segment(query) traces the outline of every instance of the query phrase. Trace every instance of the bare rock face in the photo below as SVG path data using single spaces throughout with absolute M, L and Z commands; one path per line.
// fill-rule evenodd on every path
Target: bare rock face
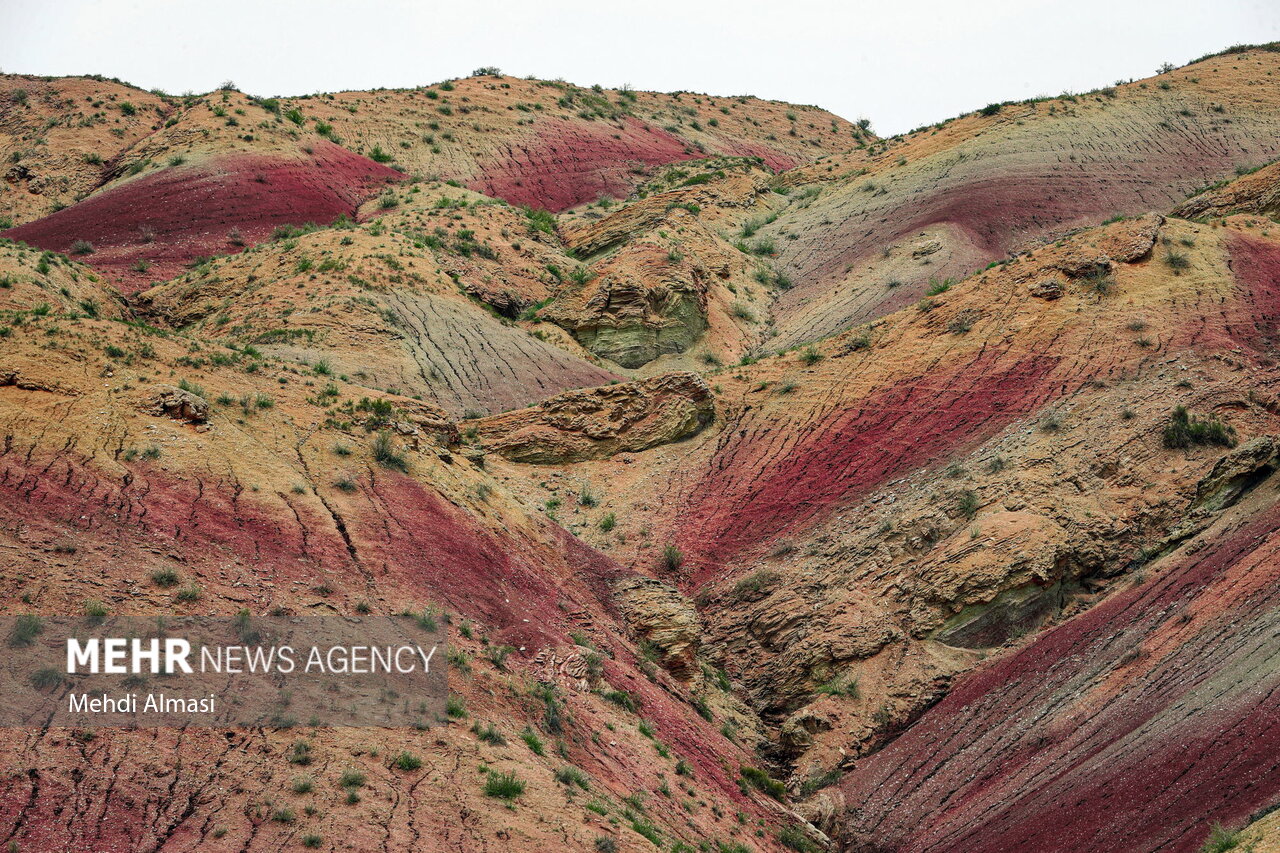
M 1161 214 L 1149 213 L 1142 216 L 1127 220 L 1110 228 L 1100 242 L 1101 250 L 1113 261 L 1123 263 L 1133 263 L 1147 258 L 1151 253 L 1165 219 Z
M 1272 213 L 1280 211 L 1280 163 L 1273 163 L 1263 168 L 1241 177 L 1225 185 L 1202 193 L 1184 202 L 1173 211 L 1174 216 L 1191 219 L 1229 215 L 1235 213 Z
M 578 315 L 557 315 L 557 322 L 569 329 L 583 346 L 593 353 L 628 368 L 639 367 L 664 354 L 680 353 L 689 349 L 705 330 L 705 296 L 707 277 L 699 268 L 686 271 L 669 268 L 660 254 L 652 252 L 653 257 L 639 260 L 636 274 L 620 270 L 603 278 Z
M 1110 271 L 1111 267 L 1110 259 L 1104 255 L 1073 254 L 1063 259 L 1056 265 L 1058 269 L 1070 278 L 1080 278 L 1105 274 Z
M 674 588 L 653 578 L 634 576 L 618 582 L 614 587 L 615 599 L 627 622 L 643 640 L 653 644 L 660 654 L 663 667 L 682 680 L 693 679 L 698 673 L 696 655 L 701 639 L 701 627 L 697 612 L 691 601 Z
M 1134 263 L 1149 257 L 1165 219 L 1160 214 L 1149 213 L 1142 216 L 1110 225 L 1102 235 L 1095 248 L 1071 253 L 1054 265 L 1057 269 L 1072 279 L 1105 275 L 1111 273 L 1114 263 Z
M 1280 438 L 1273 435 L 1263 435 L 1250 440 L 1222 457 L 1198 484 L 1192 507 L 1215 511 L 1231 505 L 1241 496 L 1280 467 Z
M 626 383 L 562 393 L 534 407 L 465 422 L 465 428 L 475 429 L 480 446 L 515 462 L 550 464 L 605 458 L 621 452 L 634 452 L 695 435 L 714 417 L 714 405 L 710 389 L 699 375 L 692 373 L 674 373 Z
M 414 447 L 418 447 L 417 437 L 424 436 L 438 446 L 445 447 L 458 445 L 460 438 L 457 427 L 440 407 L 424 401 L 398 401 L 404 418 L 393 423 L 392 427 L 401 435 L 409 438 Z
M 1062 281 L 1057 278 L 1050 278 L 1033 282 L 1028 287 L 1030 295 L 1034 297 L 1046 300 L 1055 300 L 1062 297 L 1064 290 Z
M 715 273 L 701 263 L 671 263 L 667 250 L 654 243 L 646 242 L 627 246 L 599 266 L 599 275 L 583 286 L 579 292 L 548 309 L 544 315 L 568 331 L 590 352 L 628 368 L 637 368 L 665 354 L 681 353 L 690 348 L 706 329 L 707 291 Z
M 769 191 L 768 175 L 762 171 L 756 170 L 746 174 L 730 176 L 726 179 L 699 186 L 661 193 L 628 205 L 600 220 L 566 228 L 565 242 L 581 256 L 588 256 L 626 242 L 663 225 L 676 206 L 689 204 L 704 208 L 749 208 L 757 197 Z
M 153 414 L 197 424 L 201 424 L 207 422 L 209 405 L 203 397 L 172 385 L 161 384 L 154 386 L 148 400 L 149 411 Z

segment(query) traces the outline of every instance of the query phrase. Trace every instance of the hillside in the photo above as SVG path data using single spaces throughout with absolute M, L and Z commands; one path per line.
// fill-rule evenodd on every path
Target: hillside
M 0 77 L 0 147 L 9 159 L 0 212 L 13 224 L 0 243 L 0 613 L 10 645 L 56 645 L 55 623 L 158 638 L 210 623 L 241 639 L 311 618 L 356 628 L 378 617 L 448 635 L 448 709 L 415 728 L 332 728 L 279 714 L 260 727 L 78 731 L 33 721 L 0 750 L 0 835 L 14 850 L 328 850 L 837 851 L 1198 851 L 1213 831 L 1262 851 L 1278 844 L 1275 721 L 1280 439 L 1280 172 L 1280 52 L 1243 48 L 1107 91 L 992 107 L 890 140 L 817 109 L 747 98 L 605 90 L 488 74 L 412 89 L 261 99 L 228 88 L 180 99 L 94 78 Z M 4 664 L 6 678 L 61 698 L 76 681 L 34 682 Z

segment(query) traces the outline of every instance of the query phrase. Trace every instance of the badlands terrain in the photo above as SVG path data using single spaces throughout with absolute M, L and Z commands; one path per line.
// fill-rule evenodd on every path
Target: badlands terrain
M 505 77 L 495 69 L 420 88 L 259 99 L 234 87 L 180 98 L 103 78 L 0 77 L 0 601 L 8 644 L 54 642 L 38 628 L 58 616 L 155 636 L 197 621 L 272 626 L 304 611 L 352 625 L 374 612 L 439 625 L 448 633 L 448 713 L 425 728 L 68 729 L 39 724 L 7 730 L 0 756 L 0 841 L 11 851 L 859 851 L 863 853 L 1280 850 L 1280 303 L 1280 47 L 1239 48 L 1092 92 L 997 104 L 893 138 L 811 106 L 685 92 L 662 94 Z

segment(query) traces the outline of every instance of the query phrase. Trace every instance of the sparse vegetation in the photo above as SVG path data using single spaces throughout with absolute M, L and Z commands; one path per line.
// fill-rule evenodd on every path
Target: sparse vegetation
M 1190 414 L 1184 406 L 1176 406 L 1163 430 L 1163 446 L 1172 449 L 1187 448 L 1197 445 L 1217 445 L 1227 447 L 1235 447 L 1234 430 L 1215 417 L 1200 419 Z

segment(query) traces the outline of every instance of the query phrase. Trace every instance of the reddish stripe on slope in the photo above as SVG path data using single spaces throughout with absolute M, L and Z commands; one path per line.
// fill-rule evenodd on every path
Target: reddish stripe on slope
M 247 244 L 265 240 L 276 226 L 311 222 L 326 224 L 343 215 L 354 216 L 358 205 L 384 183 L 404 177 L 394 170 L 323 140 L 306 156 L 231 155 L 155 171 L 92 196 L 71 207 L 5 232 L 4 236 L 57 252 L 67 252 L 76 240 L 90 241 L 96 251 L 83 259 L 121 279 L 123 290 L 133 291 L 175 275 L 195 257 L 239 251 L 227 238 L 230 231 L 238 228 Z M 153 265 L 144 273 L 129 268 L 140 260 Z M 149 241 L 143 233 L 149 230 L 154 237 Z
M 627 117 L 621 127 L 609 122 L 572 122 L 548 120 L 537 123 L 537 140 L 526 147 L 509 147 L 505 155 L 481 163 L 481 175 L 468 184 L 469 188 L 520 205 L 527 205 L 556 212 L 606 196 L 620 198 L 629 195 L 637 179 L 630 171 L 634 167 L 660 165 L 703 156 L 682 140 L 667 132 Z
M 744 429 L 719 450 L 707 474 L 693 489 L 694 498 L 680 543 L 685 552 L 701 559 L 706 573 L 737 555 L 813 519 L 821 513 L 871 491 L 893 477 L 952 455 L 961 447 L 976 445 L 1016 418 L 1040 406 L 1048 396 L 1044 380 L 1060 360 L 1054 356 L 1033 356 L 1001 364 L 997 354 L 986 354 L 946 376 L 897 383 L 837 411 L 808 430 L 796 446 L 779 453 L 765 442 L 775 428 L 771 422 L 757 432 Z
M 1260 349 L 1274 351 L 1280 344 L 1280 244 L 1237 233 L 1230 235 L 1227 243 L 1232 271 L 1243 286 L 1234 310 L 1226 317 L 1226 332 L 1233 342 L 1242 341 Z
M 127 480 L 103 476 L 70 453 L 56 458 L 29 460 L 15 452 L 0 455 L 0 530 L 43 529 L 48 537 L 74 534 L 85 552 L 94 540 L 127 549 L 134 542 L 152 550 L 173 548 L 193 570 L 198 567 L 219 578 L 228 559 L 278 583 L 301 579 L 312 583 L 325 571 L 347 590 L 363 588 L 365 571 L 375 575 L 385 590 L 399 589 L 470 614 L 532 650 L 564 640 L 561 604 L 598 613 L 612 613 L 609 583 L 628 572 L 551 524 L 547 543 L 514 529 L 501 536 L 412 477 L 381 472 L 370 480 L 360 476 L 358 492 L 340 495 L 321 485 L 328 502 L 289 493 L 251 494 L 235 481 L 193 473 L 181 479 L 146 463 L 133 464 Z M 354 546 L 359 565 L 354 562 L 344 538 Z
M 1280 557 L 1280 506 L 1274 505 L 1245 526 L 1161 573 L 1156 580 L 1120 595 L 1041 637 L 1022 651 L 964 679 L 949 696 L 888 747 L 857 764 L 846 783 L 846 850 L 910 853 L 929 851 L 1076 853 L 1088 851 L 1189 853 L 1199 849 L 1213 821 L 1235 826 L 1280 797 Z

